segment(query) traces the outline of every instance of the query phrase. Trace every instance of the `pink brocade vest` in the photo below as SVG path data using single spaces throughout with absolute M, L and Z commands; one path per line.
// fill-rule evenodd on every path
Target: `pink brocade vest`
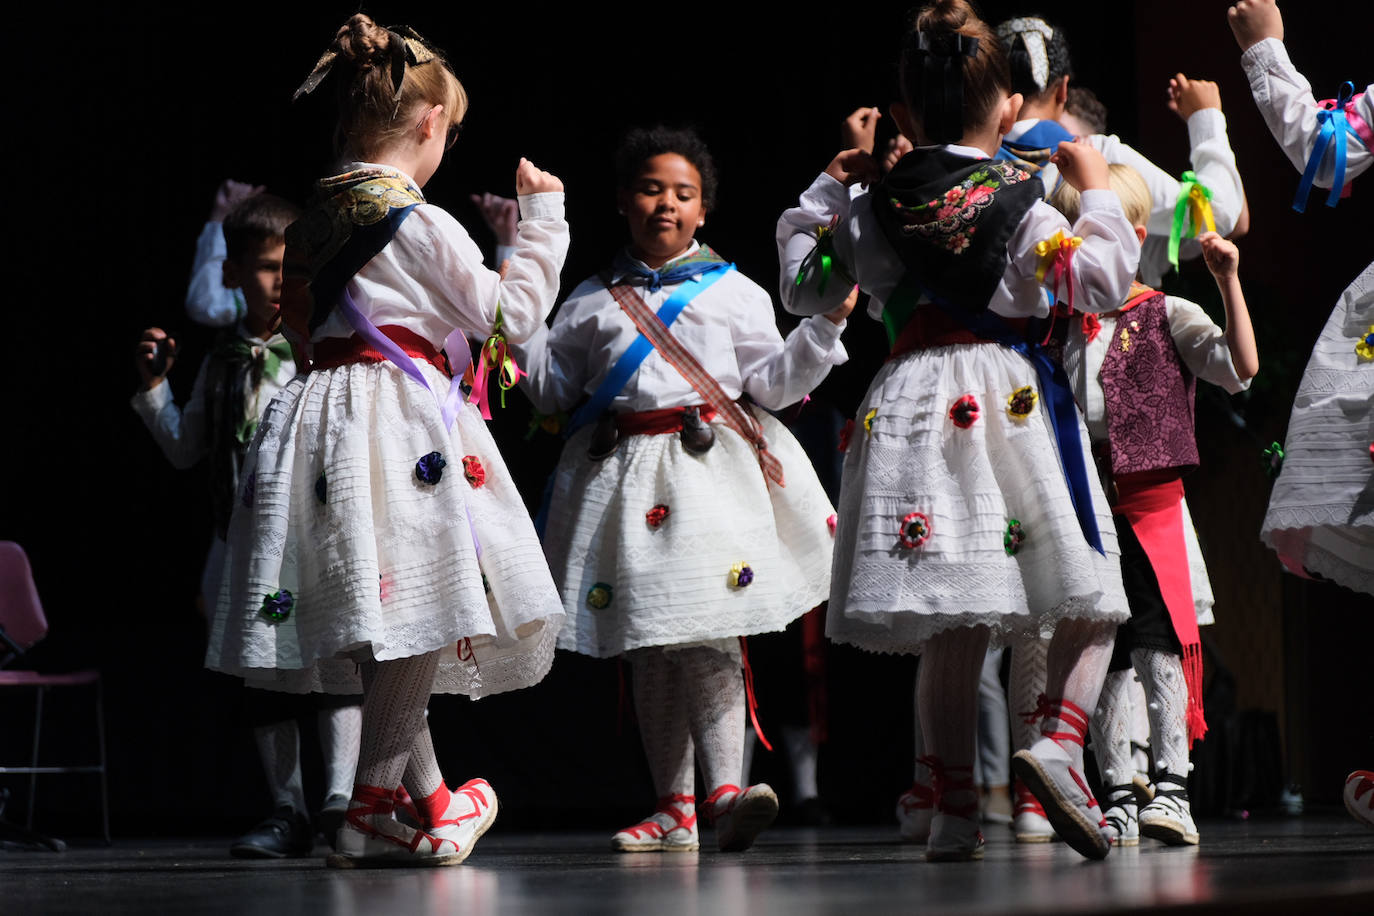
M 1112 472 L 1117 475 L 1170 468 L 1191 470 L 1199 464 L 1194 425 L 1195 378 L 1183 364 L 1172 339 L 1164 294 L 1147 290 L 1144 299 L 1137 295 L 1118 318 L 1100 374 L 1105 399 Z

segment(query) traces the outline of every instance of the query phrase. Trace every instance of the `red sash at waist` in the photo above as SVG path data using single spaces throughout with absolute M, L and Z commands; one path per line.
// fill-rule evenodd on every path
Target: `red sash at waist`
M 620 413 L 615 416 L 617 430 L 623 435 L 647 434 L 652 435 L 680 432 L 683 428 L 684 406 L 664 409 L 627 413 Z M 696 405 L 702 422 L 708 422 L 716 416 L 716 411 L 707 405 Z
M 326 369 L 356 363 L 387 362 L 387 357 L 379 351 L 371 347 L 357 334 L 347 338 L 326 338 L 313 344 L 311 369 Z M 407 354 L 414 359 L 426 361 L 452 379 L 452 372 L 446 356 L 426 339 L 405 327 L 388 325 L 376 328 L 380 333 L 391 340 Z
M 1117 502 L 1113 508 L 1114 512 L 1133 518 L 1138 514 L 1161 511 L 1178 503 L 1183 499 L 1182 468 L 1167 468 L 1117 475 L 1113 477 L 1119 494 Z
M 894 343 L 888 358 L 890 360 L 914 351 L 937 347 L 964 344 L 997 343 L 995 341 L 980 337 L 936 305 L 923 305 L 916 308 Z M 1018 335 L 1025 336 L 1029 319 L 998 316 Z

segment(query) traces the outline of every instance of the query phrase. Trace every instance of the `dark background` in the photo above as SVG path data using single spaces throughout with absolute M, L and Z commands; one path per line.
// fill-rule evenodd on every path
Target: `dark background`
M 269 807 L 250 735 L 239 724 L 236 684 L 200 668 L 206 624 L 196 611 L 196 591 L 210 528 L 204 471 L 173 472 L 127 404 L 137 382 L 130 355 L 140 329 L 154 324 L 180 332 L 183 354 L 172 387 L 184 399 L 212 333 L 190 324 L 181 308 L 195 238 L 223 177 L 252 181 L 301 202 L 328 165 L 331 119 L 324 100 L 291 105 L 288 98 L 353 5 L 245 3 L 178 8 L 122 3 L 15 23 L 17 59 L 7 96 L 11 176 L 6 311 L 15 323 L 7 363 L 0 535 L 27 548 L 53 630 L 31 658 L 46 671 L 94 665 L 105 674 L 115 835 L 228 832 L 252 825 Z M 1282 771 L 1253 791 L 1223 790 L 1216 809 L 1272 805 L 1278 779 L 1301 783 L 1310 801 L 1335 803 L 1346 771 L 1374 763 L 1374 721 L 1355 698 L 1368 698 L 1369 597 L 1284 576 L 1256 539 L 1269 489 L 1257 452 L 1282 434 L 1304 360 L 1338 294 L 1370 259 L 1368 183 L 1333 212 L 1314 200 L 1305 216 L 1288 208 L 1298 179 L 1254 111 L 1221 2 L 1061 3 L 1053 10 L 1070 34 L 1078 78 L 1109 106 L 1109 129 L 1176 174 L 1187 166 L 1186 129 L 1164 106 L 1166 80 L 1177 70 L 1219 81 L 1254 226 L 1242 244 L 1242 277 L 1258 330 L 1263 369 L 1248 396 L 1200 395 L 1198 423 L 1204 468 L 1188 480 L 1189 497 L 1211 563 L 1219 623 L 1209 631 L 1209 677 L 1230 689 L 1209 711 L 1214 731 L 1204 749 L 1241 747 L 1258 720 L 1261 750 L 1282 751 Z M 370 4 L 379 22 L 409 22 L 447 51 L 473 102 L 461 138 L 425 194 L 452 211 L 484 246 L 491 241 L 466 195 L 484 191 L 513 194 L 513 170 L 521 155 L 564 178 L 572 237 L 564 289 L 596 270 L 625 237 L 612 201 L 611 150 L 625 126 L 663 121 L 697 124 L 716 154 L 722 190 L 701 236 L 767 289 L 778 281 L 773 223 L 838 149 L 838 123 L 852 108 L 893 99 L 891 66 L 903 5 L 797 7 L 769 16 L 742 3 L 727 7 L 429 5 Z M 506 823 L 613 828 L 645 811 L 652 794 L 633 723 L 617 719 L 617 664 L 562 653 L 540 687 L 479 702 L 436 696 L 429 721 L 449 780 L 483 774 L 500 786 Z M 912 661 L 831 647 L 830 741 L 822 751 L 821 788 L 843 821 L 884 820 L 910 778 Z M 1324 98 L 1344 79 L 1369 80 L 1364 29 L 1339 25 L 1361 7 L 1352 2 L 1307 4 L 1321 14 L 1287 21 L 1290 52 Z M 93 779 L 48 776 L 39 781 L 38 827 L 70 836 L 96 831 Z M 493 426 L 528 499 L 534 499 L 559 446 L 547 436 L 522 443 L 529 405 L 517 394 Z M 822 394 L 851 407 L 883 356 L 879 325 L 860 318 L 845 333 L 853 361 L 833 374 Z M 53 700 L 52 754 L 85 755 L 85 708 Z M 19 762 L 27 752 L 28 700 L 0 703 L 0 762 Z M 1170 282 L 1215 309 L 1215 292 L 1200 265 Z M 1231 775 L 1253 755 L 1214 751 L 1208 766 Z M 988 20 L 1028 11 L 1024 4 L 985 3 Z M 11 776 L 0 783 L 15 790 L 20 813 L 28 781 Z M 1226 705 L 1255 713 L 1227 719 Z

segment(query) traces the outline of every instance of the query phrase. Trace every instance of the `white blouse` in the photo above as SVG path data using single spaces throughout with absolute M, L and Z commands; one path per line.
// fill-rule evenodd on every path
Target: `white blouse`
M 832 366 L 844 363 L 848 357 L 839 339 L 843 326 L 821 316 L 805 320 L 784 339 L 778 331 L 772 300 L 762 288 L 733 269 L 690 301 L 669 329 L 732 400 L 745 393 L 762 406 L 775 410 L 800 400 L 824 379 Z M 599 278 L 590 278 L 578 286 L 557 313 L 550 328 L 542 327 L 515 350 L 520 365 L 530 374 L 521 385 L 538 409 L 546 413 L 571 408 L 583 396 L 594 392 L 639 332 Z M 618 411 L 641 411 L 699 404 L 702 396 L 654 348 L 611 404 Z M 654 293 L 640 286 L 633 287 L 655 313 L 678 287 L 667 284 Z
M 359 309 L 375 326 L 401 325 L 425 338 L 438 348 L 456 327 L 481 338 L 491 332 L 499 303 L 505 336 L 511 341 L 523 341 L 535 332 L 554 305 L 559 287 L 560 273 L 570 240 L 561 191 L 519 196 L 521 218 L 517 230 L 517 244 L 505 279 L 485 266 L 481 251 L 466 231 L 449 213 L 432 204 L 419 204 L 401 224 L 392 240 L 350 280 L 346 288 Z M 338 309 L 331 313 L 311 338 L 351 337 L 355 331 Z
M 1242 380 L 1236 372 L 1224 331 L 1217 326 L 1199 305 L 1181 298 L 1166 295 L 1165 302 L 1171 336 L 1183 363 L 1194 376 L 1223 388 L 1232 395 L 1249 388 L 1250 380 Z M 1073 317 L 1064 352 L 1063 363 L 1093 442 L 1104 441 L 1108 435 L 1105 398 L 1100 373 L 1110 346 L 1116 343 L 1116 327 L 1120 320 L 1131 320 L 1128 312 L 1121 316 L 1100 315 L 1101 328 L 1093 342 L 1087 342 L 1079 317 Z
M 1299 173 L 1303 173 L 1319 132 L 1316 102 L 1309 83 L 1295 68 L 1282 41 L 1270 38 L 1256 43 L 1241 55 L 1241 64 L 1248 78 L 1255 102 L 1269 129 Z M 1374 154 L 1347 132 L 1344 137 L 1347 155 L 1345 177 L 1347 182 L 1367 169 L 1374 160 Z M 1356 105 L 1356 111 L 1374 128 L 1374 84 L 1370 84 Z M 1333 180 L 1334 157 L 1328 151 L 1314 180 L 1317 186 L 1329 188 Z M 1331 87 L 1333 96 L 1339 87 Z
M 1072 259 L 1076 309 L 1093 312 L 1113 310 L 1124 300 L 1137 269 L 1141 246 L 1114 193 L 1106 190 L 1089 190 L 1082 195 L 1081 216 L 1072 227 L 1061 213 L 1039 200 L 1032 205 L 1007 243 L 1009 262 L 987 307 L 994 313 L 1010 318 L 1048 315 L 1048 291 L 1053 273 L 1046 275 L 1044 287 L 1036 278 L 1036 244 L 1061 230 L 1084 239 Z M 877 320 L 906 270 L 873 217 L 871 195 L 864 192 L 851 200 L 848 188 L 823 172 L 800 198 L 800 206 L 787 210 L 778 221 L 777 238 L 782 271 L 780 283 L 784 308 L 798 315 L 816 315 L 840 305 L 850 289 L 842 282 L 831 282 L 822 297 L 813 281 L 798 285 L 794 282 L 804 258 L 816 247 L 816 229 L 839 217 L 835 235 L 835 256 L 872 297 L 868 312 Z M 987 159 L 986 153 L 968 147 L 948 146 L 947 151 L 977 159 Z

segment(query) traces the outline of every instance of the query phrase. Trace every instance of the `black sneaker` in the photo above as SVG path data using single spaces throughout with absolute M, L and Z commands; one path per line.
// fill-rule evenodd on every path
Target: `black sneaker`
M 273 815 L 236 840 L 230 847 L 231 856 L 241 858 L 276 858 L 309 856 L 313 850 L 314 838 L 309 820 L 304 814 L 284 806 L 276 810 Z

